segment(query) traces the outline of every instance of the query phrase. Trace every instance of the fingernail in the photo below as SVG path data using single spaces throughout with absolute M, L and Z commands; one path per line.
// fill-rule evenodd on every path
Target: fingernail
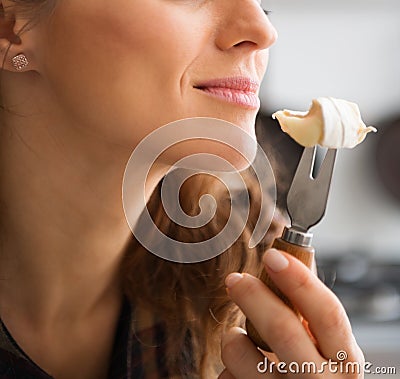
M 275 272 L 279 272 L 283 270 L 288 267 L 289 263 L 289 262 L 285 256 L 277 250 L 275 249 L 270 249 L 264 254 L 263 259 L 263 263 L 268 266 L 271 270 Z
M 243 275 L 239 273 L 231 273 L 226 277 L 225 282 L 226 287 L 231 288 L 238 282 L 243 278 Z

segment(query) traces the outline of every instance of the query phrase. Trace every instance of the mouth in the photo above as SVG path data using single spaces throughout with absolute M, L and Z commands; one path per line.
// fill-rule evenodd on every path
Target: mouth
M 229 77 L 227 78 L 215 79 L 197 84 L 193 87 L 207 95 L 232 104 L 254 110 L 258 110 L 260 106 L 260 101 L 258 96 L 259 84 L 258 82 L 246 77 Z

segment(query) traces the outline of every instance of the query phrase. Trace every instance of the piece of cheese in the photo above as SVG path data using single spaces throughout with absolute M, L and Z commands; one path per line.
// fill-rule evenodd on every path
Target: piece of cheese
M 367 127 L 362 120 L 358 106 L 354 103 L 345 100 L 328 97 L 321 97 L 313 100 L 309 111 L 305 112 L 300 112 L 287 110 L 279 111 L 273 114 L 272 117 L 277 119 L 283 131 L 290 135 L 296 142 L 306 147 L 311 147 L 317 145 L 329 148 L 352 148 L 363 141 L 368 133 L 372 131 L 376 133 L 377 129 L 371 126 Z

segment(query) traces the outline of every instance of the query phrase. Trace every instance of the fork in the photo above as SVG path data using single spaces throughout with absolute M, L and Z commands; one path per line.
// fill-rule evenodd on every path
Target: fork
M 286 252 L 292 255 L 304 263 L 308 268 L 312 268 L 315 251 L 311 244 L 313 235 L 309 229 L 316 224 L 324 217 L 335 162 L 337 149 L 328 149 L 316 179 L 312 175 L 317 147 L 313 147 L 305 148 L 299 163 L 287 196 L 287 208 L 291 221 L 291 227 L 285 227 L 282 236 L 274 240 L 272 247 Z M 302 316 L 289 300 L 276 286 L 263 269 L 260 279 L 302 320 Z M 258 347 L 267 352 L 272 351 L 268 344 L 262 340 L 258 333 L 250 321 L 246 318 L 246 327 L 248 335 Z

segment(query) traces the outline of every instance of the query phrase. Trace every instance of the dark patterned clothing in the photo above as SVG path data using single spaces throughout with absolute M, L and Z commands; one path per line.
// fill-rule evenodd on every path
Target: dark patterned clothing
M 193 371 L 193 367 L 190 363 L 183 366 L 181 373 L 169 373 L 165 363 L 166 352 L 165 347 L 166 336 L 165 329 L 159 322 L 135 334 L 132 307 L 127 299 L 125 299 L 116 331 L 107 379 L 148 379 L 197 378 Z M 1 320 L 0 321 L 0 379 L 56 379 L 42 369 L 34 362 L 27 355 L 17 344 Z M 190 358 L 190 340 L 182 350 L 183 355 Z M 151 344 L 146 342 L 151 340 Z

